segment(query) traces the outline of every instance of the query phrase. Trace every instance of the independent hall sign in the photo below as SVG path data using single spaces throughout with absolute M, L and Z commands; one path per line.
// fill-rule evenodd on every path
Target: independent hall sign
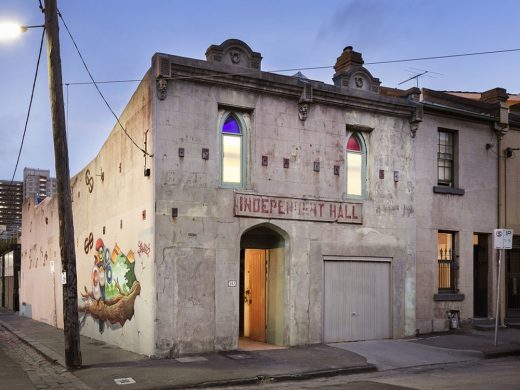
M 362 204 L 360 203 L 329 201 L 299 198 L 280 197 L 234 192 L 234 215 L 236 216 L 272 219 L 303 220 L 323 222 L 330 222 L 362 224 Z

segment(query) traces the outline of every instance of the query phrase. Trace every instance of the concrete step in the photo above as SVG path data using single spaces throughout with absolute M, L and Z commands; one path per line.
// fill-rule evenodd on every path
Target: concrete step
M 473 328 L 477 330 L 488 331 L 494 330 L 495 326 L 495 320 L 490 318 L 474 318 L 473 321 Z
M 506 318 L 506 321 L 505 321 L 508 327 L 513 328 L 520 329 L 520 318 L 516 317 L 517 318 Z

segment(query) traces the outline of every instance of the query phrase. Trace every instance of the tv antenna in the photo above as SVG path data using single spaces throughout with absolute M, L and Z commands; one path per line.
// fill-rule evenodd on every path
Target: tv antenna
M 403 84 L 407 82 L 415 79 L 416 81 L 416 86 L 418 89 L 419 77 L 423 76 L 433 78 L 438 78 L 432 75 L 443 75 L 440 73 L 431 71 L 423 69 L 415 68 L 409 68 L 407 70 L 411 77 L 397 84 L 399 85 Z

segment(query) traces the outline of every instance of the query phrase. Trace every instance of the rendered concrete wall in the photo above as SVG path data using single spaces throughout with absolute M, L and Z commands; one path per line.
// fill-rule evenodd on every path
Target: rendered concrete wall
M 464 119 L 451 118 L 430 113 L 425 115 L 416 136 L 416 206 L 417 228 L 417 328 L 422 333 L 448 329 L 446 310 L 460 310 L 461 320 L 473 318 L 473 233 L 489 234 L 488 245 L 492 249 L 492 233 L 497 224 L 497 161 L 495 149 L 486 150 L 486 143 L 491 143 L 494 137 L 489 122 L 481 122 Z M 438 293 L 438 271 L 437 234 L 439 230 L 455 232 L 459 267 L 458 286 L 460 293 L 464 295 L 464 300 L 456 302 L 442 301 L 438 302 L 434 301 L 434 294 Z M 456 151 L 458 183 L 456 187 L 464 189 L 463 196 L 433 193 L 433 188 L 437 183 L 438 127 L 456 131 L 458 147 Z M 493 275 L 493 252 L 490 248 L 488 255 L 488 270 L 489 274 L 488 293 L 491 294 L 491 282 Z
M 153 350 L 154 297 L 155 293 L 154 279 L 153 220 L 154 209 L 152 176 L 144 176 L 143 169 L 145 162 L 143 152 L 136 148 L 117 123 L 96 158 L 72 178 L 73 205 L 75 228 L 79 299 L 81 327 L 82 334 L 149 356 Z M 131 138 L 143 148 L 146 135 L 148 151 L 152 146 L 152 134 L 148 132 L 151 128 L 150 79 L 147 73 L 119 119 Z M 148 157 L 145 164 L 153 171 L 153 159 Z M 96 290 L 95 275 L 97 271 L 100 291 Z M 101 294 L 105 304 L 100 306 L 97 302 Z M 102 283 L 103 277 L 106 284 L 104 293 Z
M 34 198 L 27 198 L 22 205 L 21 268 L 20 293 L 20 314 L 62 329 L 63 325 L 63 306 L 61 276 L 61 262 L 58 233 L 58 212 L 57 197 L 47 198 L 35 207 Z M 52 272 L 52 261 L 54 265 L 54 272 Z
M 401 337 L 415 333 L 415 271 L 414 147 L 407 118 L 403 118 L 317 103 L 310 106 L 308 119 L 304 122 L 298 120 L 298 99 L 182 80 L 169 81 L 166 100 L 154 99 L 155 169 L 156 227 L 156 337 L 155 354 L 162 356 L 175 356 L 182 353 L 233 349 L 237 347 L 239 323 L 239 288 L 228 287 L 228 280 L 240 281 L 239 269 L 240 237 L 247 229 L 266 222 L 285 238 L 285 322 L 284 344 L 292 345 L 322 342 L 322 280 L 323 255 L 392 257 L 393 337 Z M 375 129 L 365 134 L 368 151 L 368 199 L 362 201 L 364 209 L 364 224 L 358 225 L 233 217 L 233 190 L 219 187 L 219 133 L 217 127 L 221 107 L 249 113 L 248 144 L 248 189 L 252 193 L 341 200 L 345 191 L 344 152 L 347 125 L 363 125 Z M 209 148 L 209 161 L 201 158 L 201 148 Z M 313 171 L 314 160 L 321 161 L 320 173 Z M 283 169 L 283 157 L 290 158 L 290 169 Z M 261 155 L 268 155 L 269 163 L 265 168 L 261 163 Z M 179 146 L 185 148 L 185 158 L 177 157 Z M 340 165 L 340 176 L 333 175 L 334 164 Z M 393 171 L 399 171 L 399 182 L 393 182 Z M 178 208 L 178 217 L 172 218 L 172 208 Z M 379 170 L 385 170 L 385 179 L 379 179 Z
M 95 159 L 71 179 L 74 222 L 78 296 L 81 333 L 134 352 L 151 355 L 153 351 L 155 298 L 154 273 L 154 237 L 153 233 L 154 209 L 152 176 L 144 176 L 143 169 L 145 162 L 143 152 L 136 148 L 120 127 L 116 125 Z M 30 308 L 33 318 L 52 324 L 54 310 L 52 300 L 52 279 L 49 269 L 49 262 L 42 263 L 44 254 L 48 253 L 48 260 L 55 259 L 56 298 L 58 326 L 63 327 L 61 303 L 61 278 L 57 205 L 57 198 L 53 197 L 34 208 L 30 202 L 23 205 L 23 222 L 22 299 Z M 130 137 L 143 148 L 146 133 L 148 150 L 152 149 L 150 91 L 150 78 L 147 73 L 119 119 Z M 147 157 L 146 167 L 154 171 L 153 158 Z
M 513 154 L 510 158 L 506 158 L 505 167 L 505 181 L 506 199 L 505 203 L 506 213 L 506 227 L 513 229 L 515 235 L 520 235 L 520 202 L 518 202 L 518 195 L 520 192 L 520 151 L 514 149 Z M 516 128 L 510 128 L 503 141 L 503 149 L 510 148 L 515 149 L 520 147 L 520 129 Z

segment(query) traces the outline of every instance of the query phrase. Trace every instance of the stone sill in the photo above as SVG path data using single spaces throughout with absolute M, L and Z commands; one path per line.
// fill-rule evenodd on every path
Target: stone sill
M 464 294 L 456 293 L 444 292 L 446 293 L 442 293 L 434 294 L 434 301 L 463 301 L 465 297 Z
M 465 191 L 466 190 L 458 188 L 443 186 L 435 186 L 433 187 L 433 191 L 434 193 L 443 194 L 456 195 L 460 196 L 464 195 Z

